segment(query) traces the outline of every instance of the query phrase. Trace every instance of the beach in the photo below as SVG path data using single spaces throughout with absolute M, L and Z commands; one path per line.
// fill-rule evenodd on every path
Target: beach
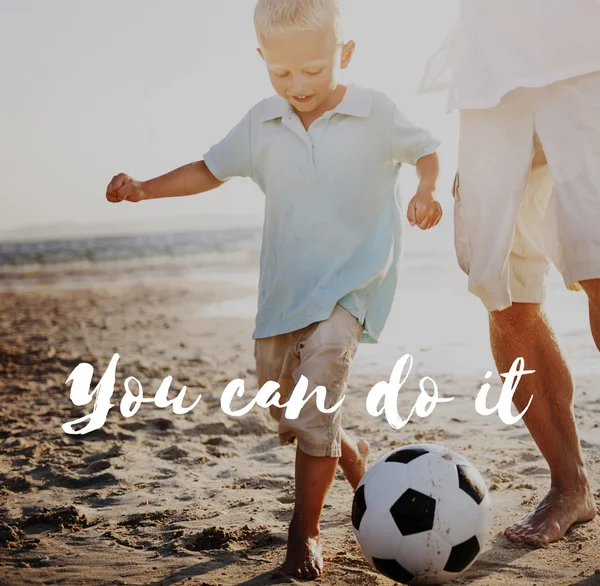
M 301 582 L 290 578 L 271 581 L 270 575 L 284 559 L 287 527 L 292 516 L 294 446 L 279 446 L 274 424 L 259 406 L 239 419 L 225 415 L 220 408 L 221 393 L 230 381 L 243 378 L 249 393 L 256 385 L 252 335 L 258 275 L 258 252 L 248 249 L 152 263 L 113 260 L 82 268 L 4 273 L 0 298 L 0 387 L 0 582 L 1 586 L 42 585 L 258 585 Z M 564 539 L 543 549 L 511 544 L 502 534 L 504 528 L 524 516 L 544 495 L 549 483 L 549 470 L 523 424 L 506 425 L 495 415 L 484 417 L 474 410 L 474 400 L 488 370 L 492 370 L 483 309 L 466 292 L 463 277 L 456 265 L 447 263 L 448 255 L 408 255 L 397 300 L 381 345 L 362 346 L 352 371 L 342 418 L 348 433 L 369 440 L 372 462 L 397 446 L 418 443 L 438 443 L 465 455 L 482 473 L 490 490 L 494 514 L 492 536 L 477 563 L 454 583 L 463 585 L 588 586 L 600 584 L 600 521 L 573 528 Z M 563 290 L 555 281 L 548 306 L 569 355 L 576 382 L 575 412 L 595 496 L 600 504 L 600 365 L 586 324 L 584 296 Z M 321 528 L 326 571 L 317 583 L 329 586 L 393 584 L 367 565 L 355 540 L 350 519 L 353 492 L 339 471 L 325 505 Z M 424 419 L 414 418 L 403 428 L 395 431 L 384 418 L 367 415 L 364 401 L 373 384 L 388 379 L 395 362 L 406 352 L 414 356 L 415 364 L 397 406 L 405 419 L 417 397 L 420 377 L 434 377 L 442 396 L 456 397 Z M 81 362 L 94 366 L 93 389 L 115 354 L 119 354 L 112 408 L 102 428 L 84 435 L 67 435 L 60 426 L 91 413 L 93 403 L 76 407 L 70 400 L 67 378 Z M 168 376 L 172 377 L 170 399 L 186 385 L 185 406 L 198 402 L 186 415 L 145 402 L 133 416 L 124 418 L 119 409 L 125 379 L 135 376 L 150 399 Z M 493 378 L 494 393 L 499 392 L 499 378 Z M 560 313 L 565 301 L 572 311 Z

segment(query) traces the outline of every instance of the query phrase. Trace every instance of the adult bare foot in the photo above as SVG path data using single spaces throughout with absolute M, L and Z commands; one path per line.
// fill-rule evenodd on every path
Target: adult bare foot
M 591 521 L 597 514 L 597 509 L 589 487 L 584 490 L 569 492 L 553 487 L 532 513 L 516 524 L 506 529 L 505 534 L 508 539 L 514 542 L 536 545 L 546 545 L 562 538 L 573 524 Z
M 273 579 L 288 576 L 309 580 L 313 580 L 321 576 L 323 572 L 323 560 L 319 534 L 311 536 L 302 535 L 295 527 L 293 520 L 289 532 L 286 559 L 284 563 L 272 576 Z
M 367 441 L 361 438 L 355 443 L 350 444 L 351 441 L 348 437 L 348 442 L 343 442 L 342 448 L 343 452 L 342 456 L 339 461 L 340 466 L 346 478 L 355 491 L 366 470 L 367 464 L 370 451 L 370 447 Z

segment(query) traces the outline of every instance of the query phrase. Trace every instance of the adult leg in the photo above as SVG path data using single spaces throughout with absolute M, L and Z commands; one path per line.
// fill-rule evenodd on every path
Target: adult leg
M 506 530 L 505 535 L 513 541 L 545 544 L 561 539 L 572 524 L 591 520 L 597 513 L 587 477 L 573 413 L 573 385 L 572 378 L 558 342 L 539 304 L 533 303 L 514 303 L 509 309 L 490 313 L 490 336 L 493 355 L 499 372 L 506 373 L 516 357 L 523 357 L 528 370 L 535 370 L 535 373 L 522 378 L 514 398 L 514 404 L 520 412 L 524 410 L 531 396 L 533 400 L 523 419 L 533 438 L 549 465 L 551 474 L 551 489 L 534 511 L 518 523 Z
M 598 349 L 600 352 L 600 279 L 583 280 L 580 283 L 582 287 L 588 296 L 589 306 L 589 313 L 590 325 L 593 338 Z

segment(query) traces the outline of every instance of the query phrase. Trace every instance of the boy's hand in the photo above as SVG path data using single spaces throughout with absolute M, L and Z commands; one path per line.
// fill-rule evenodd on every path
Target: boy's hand
M 121 173 L 113 178 L 107 187 L 106 198 L 110 203 L 118 203 L 122 201 L 138 202 L 147 199 L 147 194 L 144 189 L 143 183 L 135 180 L 125 174 Z
M 411 226 L 417 226 L 423 230 L 427 230 L 437 225 L 441 219 L 443 215 L 442 209 L 440 203 L 434 198 L 433 191 L 420 189 L 409 203 L 407 215 L 408 220 Z

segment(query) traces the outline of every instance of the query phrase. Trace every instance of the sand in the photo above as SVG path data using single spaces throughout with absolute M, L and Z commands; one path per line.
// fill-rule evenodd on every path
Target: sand
M 256 295 L 249 283 L 233 286 L 230 278 L 215 276 L 215 265 L 206 262 L 200 267 L 210 278 L 181 279 L 183 269 L 146 271 L 139 279 L 123 267 L 77 279 L 59 274 L 30 286 L 29 277 L 13 283 L 20 291 L 0 293 L 0 584 L 128 585 L 193 584 L 206 586 L 293 583 L 294 579 L 270 580 L 270 573 L 284 560 L 286 531 L 292 513 L 294 447 L 279 447 L 274 425 L 260 408 L 239 420 L 223 415 L 218 402 L 227 382 L 242 377 L 249 389 L 256 386 L 250 319 L 204 315 L 200 309 L 216 302 Z M 415 420 L 401 430 L 393 430 L 385 420 L 366 416 L 364 401 L 370 388 L 390 372 L 353 372 L 344 409 L 345 428 L 371 442 L 373 460 L 400 444 L 440 443 L 465 455 L 480 469 L 490 487 L 494 510 L 494 530 L 484 554 L 456 584 L 546 586 L 600 584 L 600 524 L 597 520 L 573 529 L 562 541 L 540 549 L 510 544 L 501 530 L 528 512 L 544 494 L 549 482 L 548 469 L 523 425 L 506 426 L 496 418 L 483 418 L 473 410 L 473 398 L 482 381 L 477 375 L 442 374 L 436 380 L 455 400 L 451 407 L 442 406 L 426 419 Z M 326 573 L 317 583 L 331 586 L 392 584 L 367 566 L 355 541 L 350 522 L 352 491 L 339 473 L 326 503 L 322 523 Z M 90 407 L 73 407 L 65 380 L 76 366 L 84 361 L 94 365 L 94 385 L 116 351 L 120 356 L 113 407 L 103 428 L 83 436 L 67 435 L 60 425 L 89 413 Z M 600 395 L 597 378 L 577 375 L 576 414 L 589 471 L 600 502 Z M 118 407 L 125 378 L 133 375 L 142 383 L 145 396 L 153 396 L 164 377 L 173 376 L 173 390 L 188 386 L 187 406 L 201 393 L 202 399 L 192 411 L 182 416 L 148 402 L 131 418 L 122 417 Z M 416 396 L 408 391 L 399 408 L 407 415 Z M 415 389 L 419 379 L 412 375 L 407 388 Z M 256 259 L 245 260 L 244 269 L 253 268 Z M 230 271 L 242 260 L 232 260 Z

